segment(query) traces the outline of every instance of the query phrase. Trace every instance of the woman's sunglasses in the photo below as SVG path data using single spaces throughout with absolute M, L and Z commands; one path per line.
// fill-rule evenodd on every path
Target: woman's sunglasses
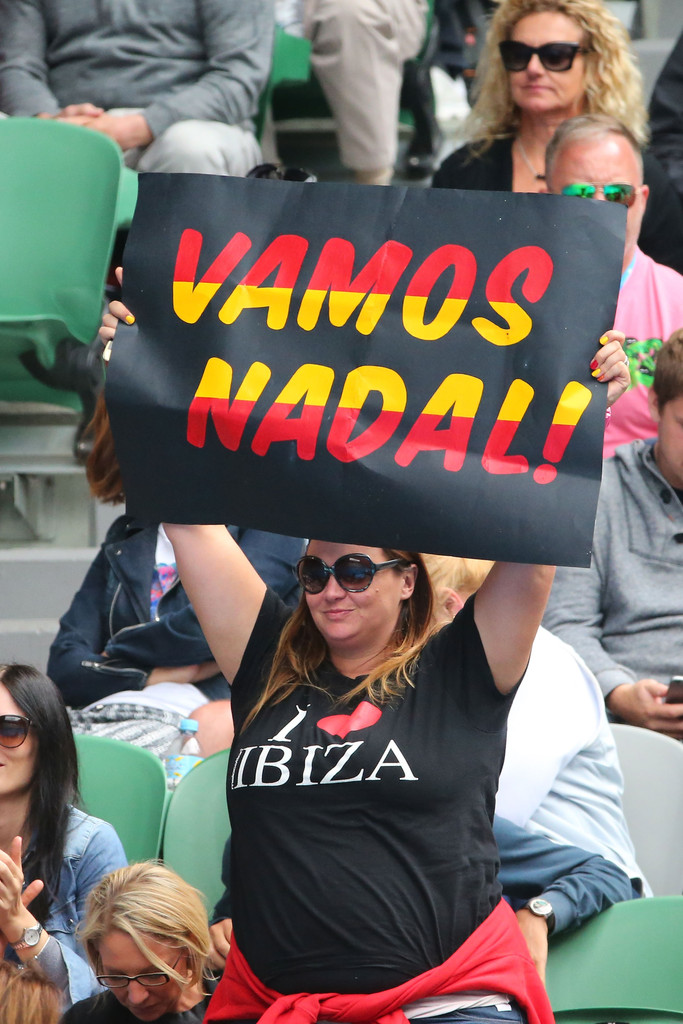
M 632 207 L 639 189 L 632 185 L 625 183 L 616 183 L 601 185 L 595 185 L 591 183 L 578 182 L 569 184 L 561 190 L 561 195 L 585 198 L 594 198 L 597 193 L 602 193 L 604 200 L 610 202 Z
M 540 62 L 545 69 L 552 72 L 562 72 L 567 71 L 571 68 L 577 54 L 589 52 L 578 43 L 560 42 L 547 43 L 539 47 L 533 47 L 519 41 L 511 40 L 499 42 L 499 48 L 504 66 L 506 70 L 515 72 L 525 70 L 534 54 L 538 55 Z
M 320 557 L 308 555 L 302 557 L 296 565 L 296 574 L 304 590 L 310 594 L 319 594 L 324 590 L 331 576 L 333 576 L 341 588 L 348 592 L 355 593 L 367 590 L 377 572 L 403 563 L 405 559 L 394 559 L 375 564 L 367 555 L 352 553 L 339 557 L 332 566 L 327 565 Z
M 10 714 L 0 715 L 0 746 L 7 748 L 15 748 L 21 746 L 27 737 L 31 723 L 29 718 L 22 716 Z

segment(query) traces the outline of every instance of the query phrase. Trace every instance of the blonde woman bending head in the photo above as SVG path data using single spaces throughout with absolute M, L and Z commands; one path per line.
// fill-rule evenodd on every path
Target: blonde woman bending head
M 173 1020 L 174 1024 L 201 1024 L 214 984 L 205 976 L 210 945 L 207 915 L 199 893 L 168 868 L 153 862 L 143 862 L 112 872 L 90 892 L 81 936 L 88 958 L 100 984 L 109 991 L 78 1003 L 64 1016 L 64 1023 L 128 1024 L 138 1020 L 149 1021 Z
M 642 81 L 626 29 L 601 0 L 499 0 L 489 26 L 474 88 L 475 102 L 464 127 L 465 144 L 448 157 L 434 176 L 434 187 L 534 193 L 545 191 L 545 150 L 559 124 L 580 114 L 604 114 L 626 123 L 642 148 L 648 141 L 647 115 L 644 103 Z M 652 195 L 638 245 L 652 258 L 683 273 L 683 214 L 671 181 L 653 154 L 645 153 L 645 177 Z

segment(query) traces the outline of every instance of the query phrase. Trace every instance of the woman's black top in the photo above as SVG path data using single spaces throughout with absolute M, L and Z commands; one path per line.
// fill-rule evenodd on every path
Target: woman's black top
M 650 151 L 643 153 L 644 179 L 650 191 L 638 241 L 639 248 L 657 262 L 671 267 L 683 274 L 683 206 L 663 166 Z M 468 146 L 463 146 L 446 158 L 434 176 L 432 184 L 435 188 L 510 192 L 512 188 L 513 171 L 512 154 L 513 137 L 495 141 L 482 156 L 474 156 Z

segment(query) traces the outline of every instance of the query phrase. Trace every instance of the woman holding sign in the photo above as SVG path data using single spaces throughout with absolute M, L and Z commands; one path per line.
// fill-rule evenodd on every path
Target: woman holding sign
M 218 664 L 231 683 L 236 736 L 228 772 L 228 795 L 233 832 L 233 939 L 223 975 L 204 1020 L 257 1020 L 270 1008 L 269 1020 L 373 1022 L 389 1014 L 451 1021 L 512 1021 L 551 1024 L 551 1009 L 510 907 L 502 901 L 491 825 L 509 707 L 525 668 L 553 578 L 553 567 L 500 563 L 453 621 L 436 632 L 432 625 L 432 589 L 421 555 L 411 551 L 312 540 L 296 569 L 303 597 L 293 614 L 264 583 L 222 526 L 167 525 L 181 577 Z M 625 370 L 619 336 L 610 332 L 594 361 L 613 398 L 623 390 Z M 107 315 L 101 337 L 109 342 L 117 319 Z M 123 319 L 129 312 L 117 302 L 111 311 Z
M 448 157 L 434 176 L 434 187 L 523 192 L 545 192 L 545 150 L 557 126 L 565 120 L 583 113 L 607 114 L 628 125 L 641 146 L 647 142 L 647 116 L 643 99 L 642 82 L 625 27 L 601 0 L 500 0 L 490 23 L 474 86 L 476 99 L 464 128 L 467 143 Z M 651 191 L 639 239 L 640 248 L 654 259 L 683 273 L 683 211 L 665 170 L 651 153 L 644 153 L 645 180 Z

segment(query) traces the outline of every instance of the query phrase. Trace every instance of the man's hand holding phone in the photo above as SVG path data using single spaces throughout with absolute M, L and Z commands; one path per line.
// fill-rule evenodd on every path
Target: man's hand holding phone
M 683 694 L 676 686 L 672 689 L 654 679 L 641 679 L 633 683 L 619 685 L 607 695 L 606 702 L 608 709 L 621 720 L 629 724 L 651 729 L 679 739 L 683 739 Z M 680 691 L 682 695 L 676 700 L 671 699 Z M 679 679 L 683 682 L 683 677 L 673 677 Z
M 683 703 L 683 676 L 676 675 L 671 677 L 667 693 L 665 697 L 665 703 L 670 704 L 678 704 Z

